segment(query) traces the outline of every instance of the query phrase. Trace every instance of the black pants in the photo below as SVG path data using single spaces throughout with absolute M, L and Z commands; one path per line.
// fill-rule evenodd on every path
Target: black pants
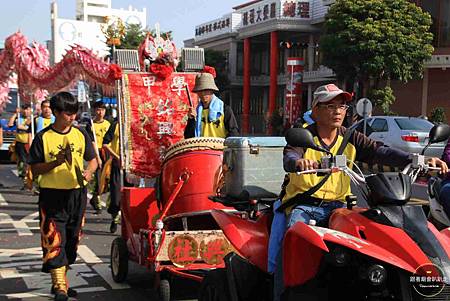
M 41 188 L 39 196 L 39 205 L 41 237 L 41 242 L 43 253 L 43 263 L 42 272 L 48 272 L 53 269 L 72 264 L 75 262 L 77 255 L 77 250 L 81 235 L 84 222 L 84 215 L 86 207 L 87 193 L 86 188 L 72 189 L 67 190 L 57 189 Z
M 114 159 L 113 158 L 111 167 L 110 184 L 110 203 L 107 212 L 111 214 L 113 217 L 117 216 L 117 215 L 120 210 L 120 199 L 121 187 L 120 170 L 120 166 L 118 161 Z
M 20 178 L 25 178 L 27 167 L 27 156 L 28 156 L 25 145 L 27 144 L 16 141 L 15 146 L 15 150 L 17 157 L 18 173 Z

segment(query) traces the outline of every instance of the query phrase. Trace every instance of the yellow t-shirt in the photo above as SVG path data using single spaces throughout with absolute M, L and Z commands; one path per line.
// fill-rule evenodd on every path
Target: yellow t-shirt
M 64 163 L 44 174 L 40 176 L 39 185 L 41 188 L 64 189 L 75 189 L 81 187 L 79 181 L 83 168 L 83 160 L 89 161 L 95 158 L 95 152 L 90 139 L 85 131 L 73 126 L 67 133 L 62 133 L 55 131 L 51 125 L 37 134 L 30 149 L 30 164 L 56 161 L 56 156 L 59 151 L 65 148 L 67 144 L 70 146 L 72 157 L 72 165 Z M 87 183 L 83 181 L 84 186 Z
M 98 123 L 94 121 L 93 123 L 94 127 L 94 131 L 98 148 L 100 149 L 102 147 L 103 143 L 103 139 L 111 124 L 110 123 L 108 120 L 103 120 L 102 122 Z
M 117 123 L 115 126 L 113 140 L 112 138 L 111 145 L 111 149 L 118 155 L 120 155 L 120 142 L 119 127 Z
M 211 137 L 226 138 L 227 134 L 227 131 L 225 127 L 224 120 L 224 114 L 222 114 L 219 118 L 219 119 L 214 122 L 209 122 L 208 119 L 209 109 L 203 109 L 202 111 L 202 115 L 201 136 L 204 137 Z

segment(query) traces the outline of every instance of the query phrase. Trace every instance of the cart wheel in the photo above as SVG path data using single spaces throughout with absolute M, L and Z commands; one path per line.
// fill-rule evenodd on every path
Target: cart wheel
M 111 255 L 110 260 L 112 276 L 115 282 L 121 283 L 126 279 L 128 271 L 128 251 L 126 243 L 122 237 L 118 237 L 112 242 L 111 251 Z
M 168 279 L 162 279 L 160 280 L 159 293 L 159 300 L 162 301 L 170 301 L 170 283 Z

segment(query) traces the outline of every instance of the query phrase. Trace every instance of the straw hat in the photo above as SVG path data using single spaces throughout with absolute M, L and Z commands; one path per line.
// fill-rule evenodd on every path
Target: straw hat
M 201 73 L 196 76 L 194 90 L 193 88 L 193 92 L 197 92 L 205 90 L 212 90 L 216 92 L 220 91 L 219 90 L 216 85 L 214 79 L 213 75 L 205 72 L 206 73 Z

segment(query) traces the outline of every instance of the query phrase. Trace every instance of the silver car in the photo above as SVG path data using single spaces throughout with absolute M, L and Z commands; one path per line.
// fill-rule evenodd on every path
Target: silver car
M 386 145 L 400 149 L 410 153 L 420 153 L 429 141 L 429 130 L 433 127 L 433 123 L 421 118 L 414 117 L 394 116 L 372 116 L 368 121 L 367 134 L 369 138 L 376 140 L 381 141 Z M 445 146 L 447 142 L 440 142 L 442 143 L 433 144 L 426 150 L 425 155 L 430 156 L 441 157 Z M 362 129 L 362 125 L 358 128 Z

